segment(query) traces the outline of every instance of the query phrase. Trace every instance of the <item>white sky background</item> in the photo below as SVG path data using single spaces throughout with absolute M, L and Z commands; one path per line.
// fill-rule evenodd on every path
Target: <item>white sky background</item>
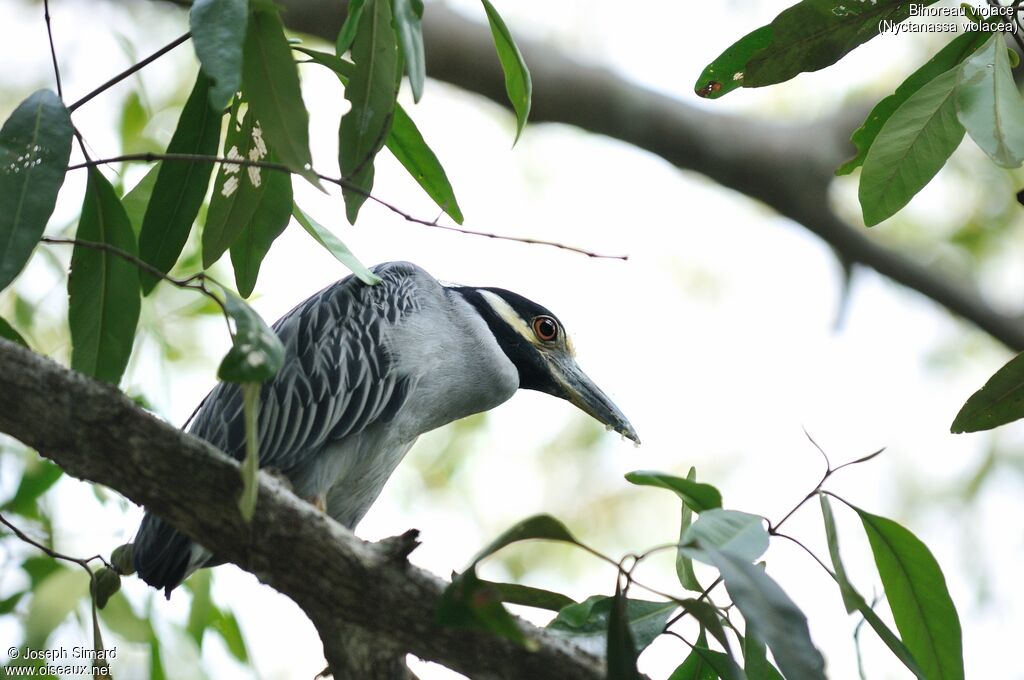
M 337 233 L 365 263 L 410 259 L 443 280 L 513 289 L 556 311 L 573 335 L 581 365 L 628 415 L 645 443 L 639 450 L 609 433 L 580 473 L 547 464 L 540 451 L 558 432 L 587 417 L 547 396 L 523 392 L 494 412 L 460 476 L 465 490 L 437 505 L 417 502 L 411 464 L 401 467 L 357 533 L 370 540 L 420 527 L 424 542 L 411 559 L 442 576 L 462 568 L 477 548 L 512 523 L 534 513 L 568 511 L 608 496 L 626 496 L 629 513 L 571 525 L 577 535 L 613 555 L 674 539 L 678 507 L 668 492 L 628 486 L 621 474 L 642 467 L 684 474 L 690 465 L 723 492 L 726 506 L 778 519 L 816 484 L 823 463 L 800 429 L 806 427 L 837 464 L 887 445 L 885 456 L 836 476 L 829 487 L 867 510 L 904 522 L 929 545 L 944 569 L 963 624 L 968 677 L 1024 677 L 1006 658 L 1024 628 L 1019 568 L 1023 555 L 1020 476 L 990 480 L 979 503 L 967 510 L 949 495 L 980 464 L 991 441 L 990 435 L 952 436 L 947 428 L 962 402 L 1009 356 L 928 301 L 869 272 L 859 271 L 842 331 L 833 331 L 841 289 L 840 270 L 830 250 L 816 238 L 763 207 L 626 145 L 561 126 L 529 127 L 513 150 L 513 118 L 487 101 L 431 80 L 420 105 L 403 101 L 448 172 L 471 229 L 564 242 L 611 254 L 629 253 L 629 262 L 592 259 L 553 249 L 450 234 L 406 223 L 368 202 L 355 229 L 346 224 L 339 196 L 326 197 L 296 181 L 299 204 Z M 915 37 L 881 37 L 831 69 L 765 90 L 741 90 L 713 103 L 692 96 L 692 83 L 711 57 L 791 3 L 545 2 L 496 2 L 515 35 L 540 35 L 645 85 L 717 111 L 736 110 L 783 119 L 810 119 L 836 109 L 853 90 L 883 96 L 936 45 Z M 75 99 L 129 63 L 113 35 L 125 35 L 144 56 L 187 29 L 185 15 L 143 2 L 129 15 L 113 4 L 53 0 L 54 27 L 68 99 Z M 236 611 L 262 678 L 310 678 L 324 667 L 317 633 L 294 605 L 232 566 L 216 570 L 215 599 Z M 830 678 L 857 678 L 851 628 L 834 584 L 807 556 L 780 540 L 767 553 L 768 570 L 807 612 L 813 637 L 828 659 Z M 269 321 L 346 272 L 293 224 L 263 264 L 254 305 Z M 20 98 L 51 81 L 41 6 L 6 2 L 0 13 L 0 82 Z M 133 535 L 139 512 L 99 511 L 86 486 L 64 479 L 55 495 L 59 549 L 74 554 L 105 552 Z M 212 384 L 215 365 L 229 343 L 221 326 L 209 324 L 207 365 L 161 386 L 149 384 L 144 363 L 130 381 L 180 424 Z M 336 172 L 336 128 L 344 100 L 334 75 L 309 65 L 302 70 L 317 167 Z M 565 551 L 533 551 L 526 582 L 582 596 L 613 590 L 612 574 L 596 565 L 567 580 L 556 564 Z M 97 155 L 115 155 L 122 87 L 83 107 L 74 117 Z M 379 162 L 374 193 L 414 214 L 432 219 L 438 211 L 389 157 Z M 837 506 L 847 568 L 865 596 L 879 586 L 859 522 Z M 144 71 L 145 86 L 155 100 L 191 83 L 195 60 L 186 46 Z M 681 643 L 665 638 L 641 658 L 641 670 L 665 678 L 687 653 Z M 867 630 L 863 637 L 868 678 L 910 676 Z M 796 515 L 786 529 L 826 556 L 816 502 Z M 946 211 L 955 181 L 942 176 L 911 209 L 921 220 Z M 85 177 L 79 173 L 65 184 L 57 218 L 71 218 L 78 210 Z M 675 589 L 671 560 L 654 560 L 642 575 L 645 583 Z M 240 673 L 218 642 L 208 638 L 207 654 L 218 678 Z M 122 643 L 125 664 L 117 678 L 137 677 L 147 652 Z M 186 614 L 187 596 L 155 604 L 171 621 Z M 952 361 L 935 359 L 968 335 L 975 350 Z M 17 282 L 23 294 L 48 282 L 37 267 Z M 852 210 L 855 184 L 846 179 L 837 186 L 837 200 Z M 1022 429 L 1011 425 L 996 435 L 1004 446 L 1020 441 Z M 423 678 L 453 677 L 447 670 L 419 665 L 415 670 Z M 188 659 L 168 668 L 172 677 L 190 677 Z M 126 591 L 138 602 L 146 588 L 131 580 Z M 465 0 L 466 11 L 483 20 L 479 4 Z M 175 117 L 161 117 L 165 133 L 169 139 Z M 4 119 L 17 102 L 0 101 Z

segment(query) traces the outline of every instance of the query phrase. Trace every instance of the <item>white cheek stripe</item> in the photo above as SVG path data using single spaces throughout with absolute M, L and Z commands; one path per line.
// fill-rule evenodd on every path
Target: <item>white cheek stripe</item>
M 499 316 L 512 328 L 532 344 L 534 343 L 534 333 L 516 311 L 502 298 L 498 295 L 490 291 L 484 290 L 479 290 L 479 292 L 484 299 Z

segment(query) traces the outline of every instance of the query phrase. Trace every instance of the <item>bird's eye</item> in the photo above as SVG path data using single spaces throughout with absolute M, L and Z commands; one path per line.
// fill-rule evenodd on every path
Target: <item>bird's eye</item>
M 548 316 L 539 316 L 534 319 L 532 324 L 534 332 L 538 339 L 545 342 L 550 342 L 555 340 L 558 336 L 558 326 L 554 319 Z

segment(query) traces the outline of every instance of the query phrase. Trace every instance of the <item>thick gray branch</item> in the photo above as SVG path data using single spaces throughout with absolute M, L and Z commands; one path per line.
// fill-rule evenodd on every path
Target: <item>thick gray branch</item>
M 438 626 L 434 612 L 444 581 L 408 563 L 392 543 L 368 544 L 285 489 L 277 480 L 261 474 L 257 510 L 251 526 L 246 526 L 235 507 L 241 484 L 237 463 L 215 449 L 144 412 L 115 389 L 94 381 L 0 338 L 0 429 L 54 461 L 71 475 L 110 487 L 161 515 L 195 539 L 293 599 L 310 618 L 323 638 L 328 659 L 347 653 L 341 641 L 348 624 L 356 624 L 386 648 L 401 650 L 442 664 L 474 678 L 600 679 L 600 661 L 560 639 L 523 622 L 524 629 L 541 644 L 532 654 L 499 637 L 479 632 Z
M 846 141 L 856 121 L 849 120 L 793 125 L 772 124 L 748 117 L 712 113 L 623 80 L 608 70 L 576 61 L 558 50 L 517 34 L 518 43 L 531 70 L 534 89 L 531 122 L 560 122 L 625 141 L 764 203 L 824 239 L 845 262 L 871 267 L 889 278 L 927 296 L 1016 350 L 1024 349 L 1024 322 L 994 309 L 968 282 L 953 279 L 948 273 L 926 267 L 867 236 L 865 228 L 844 223 L 830 207 L 827 192 L 835 167 L 852 153 Z M 438 3 L 430 3 L 424 17 L 428 75 L 482 95 L 507 107 L 503 78 L 488 28 Z M 343 3 L 332 0 L 278 0 L 289 28 L 333 41 L 344 17 Z

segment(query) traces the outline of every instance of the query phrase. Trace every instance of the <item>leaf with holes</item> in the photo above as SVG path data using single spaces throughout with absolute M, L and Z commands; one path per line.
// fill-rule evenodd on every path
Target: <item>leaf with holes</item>
M 192 5 L 189 16 L 190 29 L 194 48 L 203 70 L 211 81 L 209 96 L 211 106 L 216 110 L 224 109 L 230 100 L 240 88 L 244 38 L 245 38 L 248 13 L 248 0 L 196 0 Z
M 744 77 L 744 70 L 747 62 L 753 54 L 769 45 L 771 41 L 772 31 L 770 26 L 762 26 L 742 38 L 733 44 L 707 66 L 698 78 L 694 88 L 698 96 L 709 99 L 716 99 L 742 86 Z
M 222 361 L 218 369 L 218 378 L 226 382 L 241 383 L 258 383 L 269 379 L 275 375 L 283 363 L 284 349 L 278 336 L 248 304 L 224 288 L 224 309 L 234 322 L 235 328 L 232 340 L 232 347 Z
M 40 238 L 53 211 L 58 193 L 64 180 L 70 154 L 73 129 L 69 113 L 57 95 L 47 90 L 39 90 L 18 105 L 0 130 L 0 290 L 6 288 L 23 269 Z
M 532 102 L 532 80 L 525 61 L 508 28 L 490 0 L 482 0 L 495 44 L 496 50 L 504 73 L 506 92 L 515 112 L 517 121 L 517 130 L 514 143 L 518 140 L 527 122 Z
M 280 20 L 275 9 L 261 6 L 250 15 L 245 41 L 242 75 L 244 92 L 250 106 L 250 112 L 260 123 L 267 141 L 284 164 L 305 177 L 316 186 L 320 187 L 319 181 L 313 172 L 309 143 L 309 116 L 302 98 L 298 71 Z
M 960 66 L 960 80 L 957 92 L 957 111 L 960 122 L 980 148 L 998 165 L 1010 168 L 1019 167 L 1024 160 L 1024 101 L 1014 81 L 1004 35 L 1000 33 L 993 36 Z
M 892 216 L 901 209 L 933 178 L 960 143 L 964 135 L 964 128 L 957 119 L 956 106 L 956 92 L 959 70 L 952 69 L 932 80 L 908 98 L 892 115 L 881 129 L 866 156 L 860 181 L 859 196 L 866 226 L 872 226 Z
M 342 187 L 348 221 L 354 224 L 360 209 L 373 186 L 375 156 L 383 146 L 391 128 L 396 102 L 400 61 L 396 36 L 392 26 L 392 16 L 389 2 L 385 0 L 374 0 L 364 8 L 351 50 L 352 57 L 355 67 L 344 92 L 352 107 L 342 118 L 339 131 L 339 161 L 342 177 L 350 187 Z
M 140 281 L 138 265 L 112 252 L 78 244 L 73 251 L 68 285 L 69 301 L 68 318 L 72 342 L 71 367 L 85 374 L 116 385 L 120 380 L 130 358 L 140 311 Z M 89 169 L 87 186 L 76 236 L 77 240 L 108 246 L 133 256 L 138 255 L 135 236 L 128 217 L 113 188 L 98 169 L 94 167 Z
M 907 648 L 919 665 L 925 677 L 935 680 L 963 680 L 964 674 L 961 624 L 940 567 L 928 548 L 908 530 L 892 520 L 872 514 L 854 507 L 864 526 L 896 625 Z
M 368 285 L 375 285 L 381 281 L 379 277 L 364 266 L 348 248 L 328 229 L 313 219 L 294 204 L 292 214 L 308 234 L 329 252 L 340 262 L 347 267 L 364 283 Z
M 143 220 L 139 238 L 139 258 L 164 273 L 169 272 L 178 260 L 207 191 L 214 164 L 207 161 L 168 160 L 161 163 Z M 221 114 L 209 105 L 209 80 L 201 71 L 179 119 L 176 129 L 167 148 L 167 153 L 212 156 L 216 154 L 221 125 Z M 143 291 L 148 295 L 161 279 L 144 271 L 141 275 Z

